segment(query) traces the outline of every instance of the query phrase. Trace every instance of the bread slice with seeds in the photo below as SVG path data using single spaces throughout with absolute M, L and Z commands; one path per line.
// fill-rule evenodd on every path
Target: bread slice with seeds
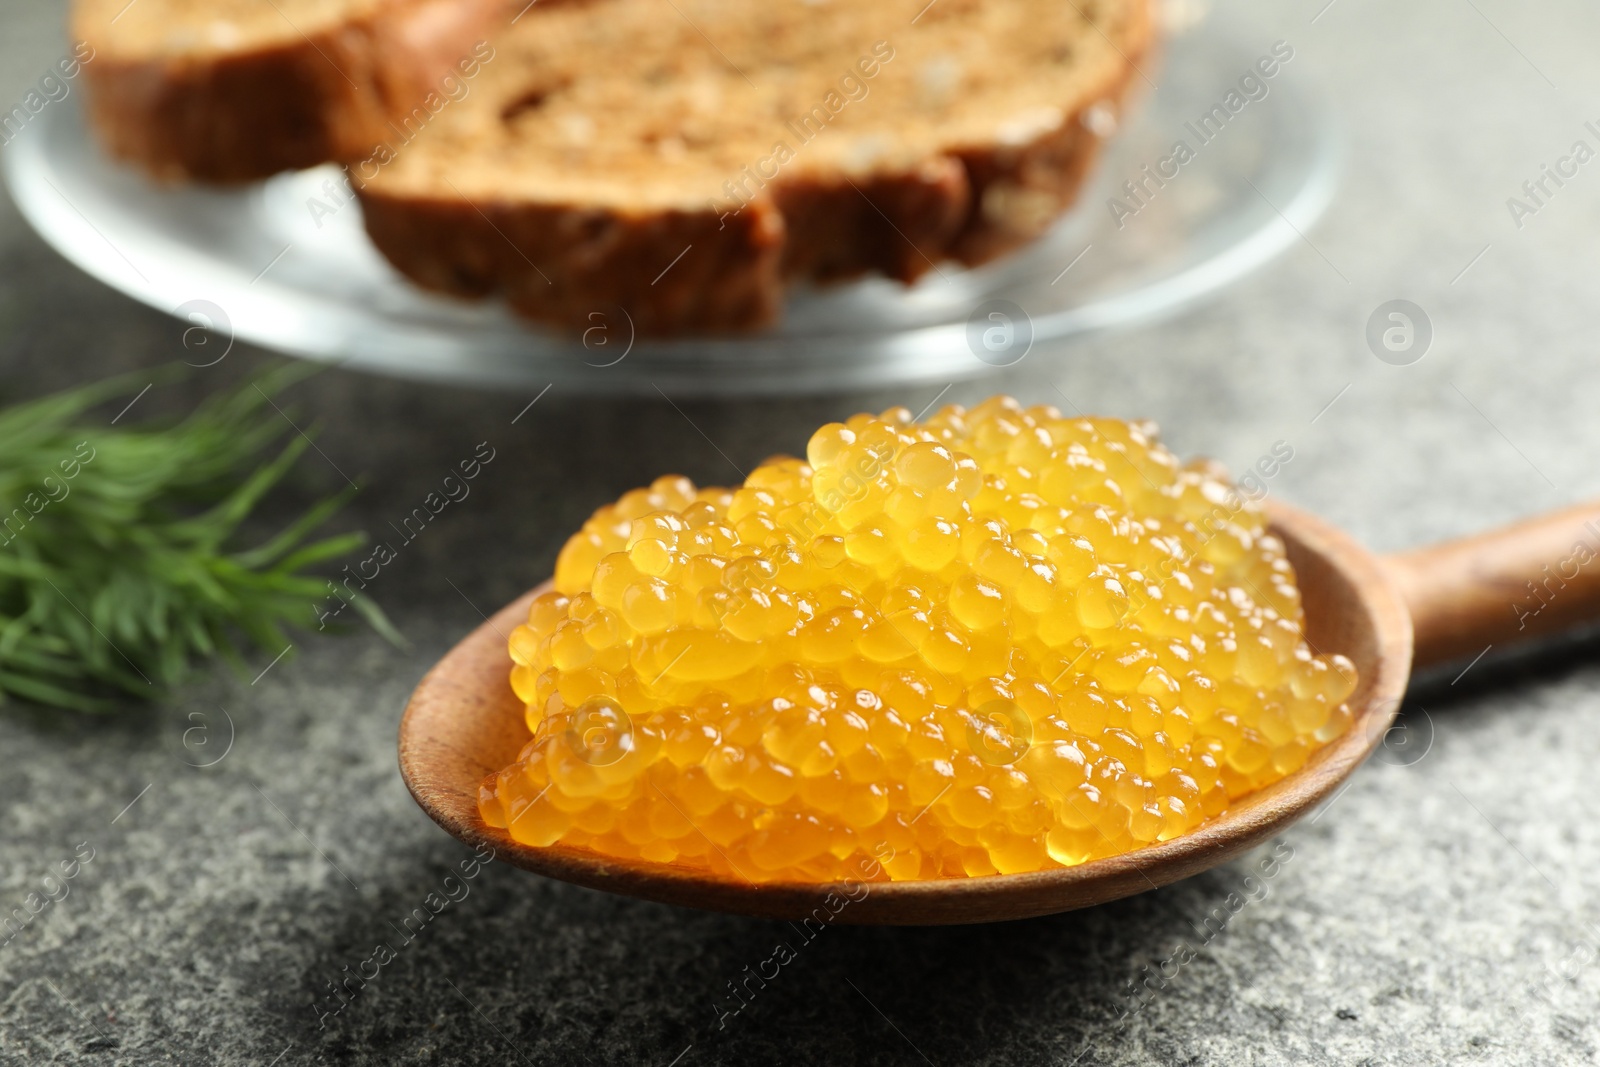
M 773 322 L 788 286 L 799 280 L 833 280 L 876 272 L 908 283 L 943 261 L 979 264 L 1039 235 L 1069 206 L 1152 39 L 1152 0 L 667 0 L 596 0 L 595 4 L 542 9 L 494 39 L 496 54 L 469 96 L 358 182 L 369 235 L 400 271 L 427 288 L 474 298 L 499 293 L 528 318 L 578 331 L 620 306 L 642 336 L 744 330 Z
M 337 159 L 359 159 L 395 137 L 394 130 L 428 100 L 448 97 L 449 88 L 476 73 L 483 54 L 472 49 L 518 15 L 507 0 L 76 0 L 70 32 L 95 50 L 85 67 L 89 120 L 111 153 L 163 179 L 239 182 Z

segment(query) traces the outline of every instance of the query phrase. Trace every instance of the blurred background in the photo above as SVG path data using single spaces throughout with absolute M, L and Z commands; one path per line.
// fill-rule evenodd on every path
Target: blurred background
M 0 709 L 0 907 L 12 908 L 83 841 L 94 851 L 64 898 L 0 948 L 0 1063 L 866 1063 L 1588 1063 L 1595 1057 L 1600 979 L 1600 824 L 1591 815 L 1600 676 L 1585 640 L 1417 680 L 1403 742 L 1386 746 L 1330 805 L 1276 842 L 1291 858 L 1197 959 L 1130 996 L 1256 867 L 1254 856 L 1160 891 L 1076 914 L 969 929 L 832 929 L 725 1026 L 715 1010 L 743 969 L 767 957 L 783 925 L 614 898 L 493 865 L 342 1013 L 322 1019 L 312 1005 L 468 853 L 415 808 L 395 768 L 394 732 L 408 693 L 427 668 L 481 618 L 548 575 L 563 539 L 597 506 L 667 470 L 722 484 L 773 453 L 800 450 L 814 426 L 858 411 L 975 401 L 996 392 L 1106 415 L 1155 418 L 1179 454 L 1209 454 L 1240 470 L 1283 441 L 1294 449 L 1270 493 L 1328 518 L 1377 550 L 1403 549 L 1600 495 L 1595 279 L 1600 263 L 1600 160 L 1583 166 L 1529 215 L 1507 205 L 1580 140 L 1600 149 L 1599 11 L 1577 2 L 1256 0 L 1229 4 L 1230 27 L 1248 51 L 1290 41 L 1297 57 L 1281 76 L 1329 98 L 1345 144 L 1339 187 L 1327 214 L 1270 265 L 1168 320 L 1037 348 L 1003 373 L 900 390 L 717 401 L 459 389 L 331 370 L 291 389 L 297 423 L 321 432 L 279 503 L 284 517 L 351 480 L 362 486 L 337 523 L 376 531 L 408 512 L 483 441 L 497 453 L 480 478 L 368 590 L 411 644 L 402 652 L 366 630 L 340 640 L 297 640 L 290 657 L 204 673 L 165 700 L 100 718 L 11 703 Z M 0 393 L 8 402 L 182 358 L 184 324 L 116 293 L 67 264 L 0 198 Z M 0 20 L 0 102 L 20 98 L 67 48 L 62 0 L 10 0 Z M 218 365 L 150 392 L 148 413 L 180 414 L 275 358 L 242 342 Z M 1416 359 L 1379 358 L 1367 324 L 1395 299 L 1421 310 L 1432 336 Z M 194 752 L 196 724 L 232 737 L 226 756 L 207 768 Z

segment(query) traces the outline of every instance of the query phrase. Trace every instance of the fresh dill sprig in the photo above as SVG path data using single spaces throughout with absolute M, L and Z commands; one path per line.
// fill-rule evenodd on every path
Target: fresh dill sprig
M 116 693 L 153 698 L 186 677 L 198 659 L 218 655 L 237 661 L 248 646 L 276 652 L 290 645 L 285 626 L 305 627 L 315 620 L 313 604 L 327 597 L 327 582 L 306 569 L 345 554 L 365 543 L 361 532 L 308 540 L 351 496 L 353 489 L 322 500 L 266 541 L 248 548 L 239 544 L 240 528 L 268 492 L 283 479 L 310 443 L 268 404 L 268 398 L 307 372 L 293 365 L 269 372 L 209 400 L 177 424 L 105 426 L 81 418 L 91 407 L 132 394 L 151 377 L 111 379 L 0 410 L 0 693 L 52 706 L 95 712 L 117 708 Z M 352 604 L 384 637 L 402 641 L 375 604 L 358 596 Z

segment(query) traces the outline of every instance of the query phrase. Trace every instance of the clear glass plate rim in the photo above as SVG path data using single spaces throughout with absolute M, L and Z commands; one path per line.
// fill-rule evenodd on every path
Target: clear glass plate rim
M 648 377 L 698 392 L 828 391 L 869 381 L 977 377 L 991 370 L 968 351 L 964 321 L 848 335 L 709 337 L 656 346 Z M 411 342 L 404 319 L 374 320 L 371 311 L 301 290 L 255 289 L 212 277 L 206 297 L 244 310 L 231 325 L 236 338 L 307 358 L 373 372 L 486 387 L 529 383 L 545 375 L 582 391 L 649 392 L 651 384 L 637 374 L 601 375 L 572 348 L 532 334 L 527 360 L 539 368 L 485 362 L 466 367 L 458 354 L 417 352 L 407 360 L 380 351 L 387 336 L 400 348 Z M 1262 265 L 1300 239 L 1332 200 L 1343 154 L 1343 138 L 1324 94 L 1313 81 L 1286 90 L 1313 126 L 1307 179 L 1252 232 L 1172 274 L 1071 307 L 1030 315 L 1035 347 L 1089 331 L 1169 316 Z M 28 134 L 0 153 L 0 172 L 24 216 L 50 245 L 91 276 L 158 310 L 176 314 L 171 290 L 146 279 L 75 206 L 50 180 L 57 163 L 48 151 L 55 124 L 77 122 L 77 136 L 88 137 L 73 97 L 37 115 Z M 196 248 L 152 227 L 150 237 L 163 243 L 163 255 L 179 269 L 162 273 L 201 278 L 214 263 Z M 319 319 L 319 327 L 285 341 L 284 322 Z M 916 360 L 916 373 L 873 374 L 872 360 L 894 366 Z M 671 365 L 672 350 L 693 352 L 681 367 Z M 830 376 L 831 381 L 799 384 L 796 376 Z M 117 254 L 93 255 L 95 241 Z M 123 265 L 141 277 L 136 285 Z

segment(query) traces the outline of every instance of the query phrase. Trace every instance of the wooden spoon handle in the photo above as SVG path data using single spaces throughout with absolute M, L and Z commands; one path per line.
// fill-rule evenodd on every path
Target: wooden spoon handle
M 1420 667 L 1478 655 L 1490 647 L 1503 647 L 1566 629 L 1584 621 L 1600 621 L 1600 502 L 1585 504 L 1488 532 L 1383 558 L 1383 564 L 1399 586 L 1412 616 L 1415 633 L 1414 664 Z

